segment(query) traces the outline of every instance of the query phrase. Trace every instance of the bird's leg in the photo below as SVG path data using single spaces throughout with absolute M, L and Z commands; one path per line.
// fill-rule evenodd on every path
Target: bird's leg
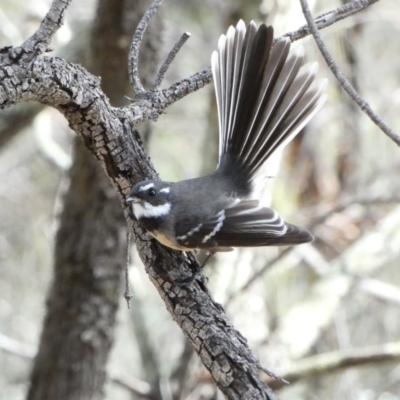
M 200 271 L 203 270 L 203 269 L 210 260 L 215 254 L 217 252 L 213 251 L 209 251 L 207 256 L 203 262 L 200 267 Z
M 212 257 L 215 255 L 216 251 L 213 251 L 209 250 L 207 255 L 205 259 L 200 266 L 192 276 L 187 278 L 177 280 L 176 282 L 179 284 L 191 284 L 194 280 L 198 279 L 200 281 L 204 281 L 206 278 L 201 275 L 201 273 L 203 269 Z

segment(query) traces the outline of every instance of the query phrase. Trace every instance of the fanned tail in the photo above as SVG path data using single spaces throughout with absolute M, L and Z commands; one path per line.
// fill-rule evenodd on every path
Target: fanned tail
M 290 141 L 309 121 L 319 109 L 325 100 L 324 90 L 326 81 L 314 81 L 318 67 L 317 63 L 302 65 L 304 56 L 302 47 L 290 52 L 290 39 L 280 39 L 273 45 L 273 28 L 263 24 L 258 28 L 253 21 L 246 27 L 243 21 L 239 21 L 236 28 L 230 27 L 226 36 L 222 35 L 218 44 L 218 50 L 212 54 L 212 68 L 216 92 L 219 118 L 220 143 L 219 152 L 219 171 L 239 167 L 249 182 L 253 181 L 260 167 L 276 149 Z

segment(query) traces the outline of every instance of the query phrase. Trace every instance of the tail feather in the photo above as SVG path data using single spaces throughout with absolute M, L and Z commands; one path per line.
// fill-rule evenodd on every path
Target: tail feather
M 273 39 L 273 31 L 271 26 L 267 28 L 264 24 L 257 30 L 256 26 L 253 21 L 248 27 L 243 45 L 238 81 L 231 83 L 238 86 L 237 99 L 227 99 L 228 103 L 231 101 L 235 103 L 234 112 L 231 117 L 232 123 L 229 127 L 229 132 L 226 132 L 228 140 L 219 139 L 224 142 L 223 149 L 224 153 L 235 153 L 237 149 L 242 149 L 244 144 L 242 132 L 248 132 L 249 130 L 259 103 L 257 94 L 265 75 L 265 67 L 268 62 Z M 252 61 L 257 59 L 257 63 Z M 224 135 L 221 131 L 219 135 Z M 247 45 L 247 49 L 243 48 Z
M 293 139 L 306 124 L 312 119 L 315 114 L 323 105 L 326 99 L 326 95 L 323 93 L 326 86 L 326 81 L 322 82 L 314 82 L 311 88 L 303 96 L 300 102 L 295 105 L 291 111 L 287 114 L 279 127 L 280 135 L 277 139 L 267 150 L 264 156 L 268 157 L 279 147 L 286 144 Z
M 272 154 L 275 150 L 291 141 L 310 120 L 325 102 L 326 98 L 323 92 L 325 85 L 318 82 L 313 82 L 315 72 L 311 71 L 312 64 L 308 64 L 303 67 L 311 73 L 294 81 L 275 114 L 271 119 L 268 126 L 264 128 L 263 136 L 257 145 L 253 147 L 253 151 L 249 154 L 250 162 L 246 161 L 253 166 L 249 171 L 253 176 L 261 166 Z
M 298 97 L 296 92 L 289 96 L 289 90 L 296 85 L 295 79 L 300 69 L 303 58 L 303 52 L 301 48 L 289 54 L 273 85 L 271 93 L 267 96 L 264 95 L 255 123 L 247 136 L 247 142 L 242 152 L 243 156 L 243 162 L 247 165 L 252 165 L 254 170 L 267 159 L 266 152 L 270 146 L 277 142 L 282 135 L 280 128 L 280 124 L 285 118 L 288 111 L 288 106 L 292 105 Z
M 324 102 L 324 84 L 313 82 L 317 71 L 317 63 L 302 66 L 304 57 L 302 47 L 290 52 L 290 39 L 281 39 L 273 46 L 273 29 L 263 24 L 258 28 L 253 21 L 246 27 L 243 21 L 240 21 L 235 28 L 231 27 L 226 36 L 221 36 L 217 50 L 212 57 L 212 67 L 215 84 L 219 117 L 220 137 L 219 168 L 222 169 L 233 166 L 223 160 L 228 159 L 237 163 L 246 174 L 249 181 L 254 179 L 260 167 L 277 148 L 284 145 L 294 137 L 312 117 Z

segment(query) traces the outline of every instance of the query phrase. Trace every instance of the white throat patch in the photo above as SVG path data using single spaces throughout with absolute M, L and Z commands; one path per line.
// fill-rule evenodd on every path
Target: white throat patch
M 164 216 L 168 214 L 171 208 L 171 204 L 169 203 L 161 204 L 163 205 L 154 206 L 147 202 L 141 203 L 133 203 L 133 212 L 135 216 L 138 220 L 142 218 L 156 218 Z

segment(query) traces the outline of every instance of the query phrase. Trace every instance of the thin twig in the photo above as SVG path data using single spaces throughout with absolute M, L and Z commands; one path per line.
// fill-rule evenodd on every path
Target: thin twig
M 172 372 L 170 376 L 171 381 L 173 381 L 177 388 L 175 392 L 175 398 L 183 398 L 183 394 L 187 380 L 189 365 L 192 358 L 195 353 L 193 348 L 189 341 L 185 341 L 183 349 L 176 364 L 175 368 Z
M 348 93 L 355 103 L 359 106 L 362 111 L 366 113 L 375 124 L 390 138 L 400 147 L 400 136 L 390 128 L 375 114 L 366 101 L 362 99 L 358 93 L 344 75 L 335 62 L 330 54 L 321 38 L 316 24 L 312 16 L 308 5 L 307 0 L 300 0 L 304 16 L 308 24 L 310 30 L 321 53 L 325 59 L 328 66 L 343 88 Z
M 229 295 L 229 296 L 225 303 L 226 308 L 232 302 L 234 298 L 248 290 L 248 288 L 269 270 L 271 269 L 273 265 L 279 261 L 290 252 L 294 248 L 288 247 L 282 251 L 275 257 L 267 263 L 260 269 L 253 274 L 239 289 Z
M 164 0 L 155 0 L 150 7 L 145 13 L 140 21 L 133 37 L 130 49 L 129 56 L 129 72 L 130 82 L 133 88 L 135 94 L 138 95 L 145 91 L 142 85 L 138 74 L 138 70 L 139 52 L 144 33 L 146 30 L 152 17 L 156 12 Z
M 199 90 L 212 81 L 212 76 L 211 67 L 207 67 L 201 71 L 191 76 L 173 84 L 169 88 L 161 90 L 146 92 L 147 96 L 139 99 L 136 99 L 130 104 L 126 108 L 130 114 L 133 114 L 135 123 L 139 123 L 151 119 L 156 121 L 166 108 L 189 94 Z
M 331 216 L 336 213 L 342 212 L 352 205 L 358 205 L 369 206 L 379 204 L 391 204 L 400 203 L 400 197 L 390 197 L 388 198 L 368 198 L 352 199 L 340 204 L 325 212 L 316 216 L 307 227 L 307 229 L 311 229 L 317 225 L 322 223 Z M 241 287 L 229 295 L 225 305 L 226 307 L 240 294 L 245 292 L 254 283 L 269 270 L 293 249 L 289 247 L 282 251 L 280 253 L 252 275 Z
M 392 303 L 398 307 L 400 304 L 400 289 L 396 286 L 392 284 L 384 282 L 378 279 L 370 278 L 363 278 L 359 280 L 357 287 L 358 289 L 371 295 L 380 300 L 387 302 Z
M 125 289 L 124 298 L 126 299 L 128 310 L 130 307 L 130 301 L 133 296 L 130 289 L 129 278 L 129 265 L 130 259 L 129 261 L 130 250 L 131 234 L 129 229 L 127 229 L 126 240 L 126 254 L 125 275 Z
M 333 10 L 329 11 L 320 15 L 315 18 L 315 22 L 317 26 L 320 30 L 329 26 L 362 10 L 375 3 L 380 0 L 355 0 Z M 310 30 L 308 25 L 304 25 L 297 30 L 293 32 L 289 32 L 283 35 L 283 37 L 289 37 L 292 42 L 298 40 L 307 36 L 311 34 Z
M 132 395 L 136 398 L 146 399 L 150 399 L 154 398 L 154 394 L 151 385 L 147 382 L 136 378 L 130 377 L 122 377 L 122 376 L 110 373 L 108 377 L 113 384 L 117 385 L 126 390 Z
M 302 379 L 313 378 L 320 376 L 325 375 L 352 367 L 359 367 L 367 365 L 371 365 L 389 362 L 398 362 L 400 359 L 400 342 L 394 342 L 381 344 L 362 348 L 355 348 L 331 352 L 309 357 L 299 361 L 294 362 L 286 371 L 282 371 L 282 375 L 292 384 Z M 278 381 L 270 381 L 269 384 L 275 390 L 280 388 L 284 385 Z
M 182 98 L 188 94 L 200 89 L 212 81 L 212 76 L 211 67 L 207 67 L 201 71 L 189 77 L 175 83 L 168 88 L 162 91 L 164 97 L 169 105 Z
M 137 122 L 141 122 L 149 117 L 145 115 L 151 115 L 151 119 L 156 119 L 167 107 L 189 94 L 197 90 L 210 83 L 212 79 L 211 67 L 208 67 L 188 78 L 183 79 L 175 83 L 166 89 L 162 90 L 162 101 L 157 101 L 158 91 L 151 92 L 152 97 L 156 100 L 150 102 L 158 108 L 149 114 L 138 113 Z M 364 9 L 379 0 L 356 0 L 351 3 L 320 15 L 316 19 L 319 28 L 322 29 L 331 25 L 338 21 L 356 13 Z M 310 35 L 310 31 L 307 24 L 295 31 L 287 33 L 282 36 L 289 37 L 292 42 L 296 41 Z
M 11 354 L 18 356 L 25 359 L 32 360 L 37 353 L 37 348 L 33 345 L 19 341 L 15 339 L 2 334 L 0 334 L 0 351 L 4 351 Z
M 151 89 L 152 90 L 157 90 L 160 86 L 164 77 L 175 57 L 181 48 L 186 42 L 190 37 L 190 33 L 188 32 L 184 32 L 179 40 L 174 46 L 173 48 L 168 55 L 166 59 L 162 65 L 156 77 L 155 83 Z
M 381 197 L 376 198 L 366 198 L 352 199 L 348 201 L 343 202 L 339 204 L 327 211 L 315 216 L 311 221 L 311 223 L 308 227 L 309 229 L 314 227 L 322 223 L 328 219 L 328 218 L 334 214 L 339 213 L 354 205 L 369 206 L 380 204 L 393 204 L 400 203 L 400 197 L 387 197 L 389 198 Z

